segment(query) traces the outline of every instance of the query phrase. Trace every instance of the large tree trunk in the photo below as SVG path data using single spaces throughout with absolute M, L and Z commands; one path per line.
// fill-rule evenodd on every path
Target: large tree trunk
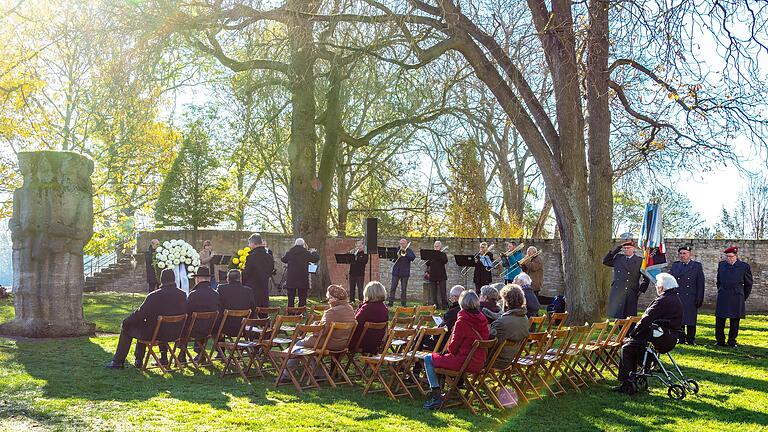
M 608 267 L 600 265 L 602 256 L 610 247 L 613 211 L 612 190 L 613 173 L 611 164 L 609 140 L 610 134 L 610 115 L 608 85 L 609 76 L 608 69 L 608 53 L 609 43 L 608 39 L 609 23 L 608 16 L 609 0 L 591 0 L 589 7 L 590 15 L 590 29 L 588 37 L 588 51 L 586 76 L 587 86 L 589 183 L 589 201 L 594 204 L 590 206 L 591 218 L 592 245 L 594 249 L 594 260 L 596 264 L 596 282 L 598 290 L 598 300 L 603 311 L 611 276 Z

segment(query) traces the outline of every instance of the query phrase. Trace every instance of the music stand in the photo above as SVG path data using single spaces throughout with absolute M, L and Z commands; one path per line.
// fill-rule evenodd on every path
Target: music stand
M 420 259 L 424 260 L 425 261 L 435 259 L 438 255 L 439 254 L 443 254 L 443 252 L 432 249 L 420 249 Z
M 333 255 L 335 255 L 336 263 L 339 264 L 350 264 L 354 262 L 354 256 L 355 255 L 346 253 L 342 254 L 337 253 Z
M 399 247 L 378 247 L 377 250 L 379 258 L 382 259 L 396 260 L 398 257 L 398 253 Z
M 454 255 L 456 264 L 460 267 L 475 267 L 475 263 L 474 259 L 475 255 Z M 464 274 L 464 285 L 466 286 L 467 282 L 468 272 Z

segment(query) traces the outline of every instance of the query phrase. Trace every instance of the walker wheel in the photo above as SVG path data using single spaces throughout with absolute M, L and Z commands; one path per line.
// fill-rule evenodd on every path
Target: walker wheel
M 699 386 L 698 382 L 692 379 L 686 379 L 685 381 L 686 383 L 690 388 L 693 393 L 694 394 L 698 394 L 699 390 Z
M 677 384 L 674 384 L 668 387 L 668 396 L 673 399 L 677 400 L 681 400 L 686 397 L 686 393 L 685 388 Z
M 638 391 L 642 392 L 647 391 L 648 387 L 648 381 L 646 377 L 644 376 L 640 376 L 636 378 L 635 383 L 636 386 Z

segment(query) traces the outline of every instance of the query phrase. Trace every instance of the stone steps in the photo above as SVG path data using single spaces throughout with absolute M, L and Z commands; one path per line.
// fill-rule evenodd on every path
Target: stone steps
M 91 276 L 86 277 L 84 287 L 85 291 L 99 291 L 99 287 L 106 283 L 110 282 L 117 279 L 129 271 L 134 271 L 133 260 L 131 256 L 125 256 L 117 260 L 117 262 L 109 265 L 100 271 Z

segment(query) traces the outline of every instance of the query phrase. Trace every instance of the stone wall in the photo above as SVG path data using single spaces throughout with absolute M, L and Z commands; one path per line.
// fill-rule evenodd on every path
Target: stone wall
M 716 297 L 715 276 L 718 262 L 725 247 L 735 244 L 740 246 L 740 257 L 751 265 L 755 281 L 752 295 L 747 302 L 747 310 L 768 312 L 768 282 L 764 276 L 768 271 L 768 241 L 699 240 L 683 239 L 666 239 L 669 261 L 675 260 L 677 246 L 690 243 L 694 250 L 694 259 L 703 263 L 706 280 L 705 307 L 712 308 Z M 202 248 L 202 242 L 207 239 L 212 240 L 215 252 L 229 254 L 246 245 L 250 232 L 208 230 L 190 231 L 162 231 L 142 232 L 138 240 L 138 251 L 146 251 L 151 238 L 157 238 L 162 241 L 176 238 L 185 240 L 198 249 Z M 545 265 L 544 286 L 542 295 L 553 296 L 564 289 L 559 240 L 547 239 L 521 240 L 527 245 L 533 245 L 540 249 Z M 471 254 L 476 252 L 479 241 L 486 241 L 495 245 L 496 252 L 504 247 L 504 239 L 440 238 L 449 255 L 448 276 L 448 287 L 457 284 L 473 287 L 471 270 L 466 278 L 461 276 L 461 269 L 455 265 L 452 254 Z M 142 256 L 138 256 L 135 269 L 101 288 L 105 290 L 142 292 L 146 290 L 144 261 Z M 294 238 L 283 234 L 261 233 L 276 256 L 278 273 L 275 277 L 276 282 L 280 280 L 283 268 L 278 259 L 293 245 Z M 409 283 L 408 298 L 420 300 L 422 293 L 423 271 L 418 258 L 412 266 L 412 275 Z M 375 256 L 372 263 L 373 279 L 381 280 L 386 287 L 390 287 L 392 262 L 388 260 L 380 260 Z M 356 238 L 330 238 L 327 244 L 325 257 L 333 257 L 333 253 L 344 253 L 353 248 Z M 328 266 L 332 282 L 347 285 L 346 275 L 348 270 L 347 265 L 338 265 L 333 262 Z M 412 239 L 412 247 L 418 256 L 419 249 L 431 247 L 436 238 Z M 379 246 L 396 246 L 399 238 L 385 237 L 379 239 Z M 639 299 L 642 308 L 655 297 L 655 291 L 650 290 Z

